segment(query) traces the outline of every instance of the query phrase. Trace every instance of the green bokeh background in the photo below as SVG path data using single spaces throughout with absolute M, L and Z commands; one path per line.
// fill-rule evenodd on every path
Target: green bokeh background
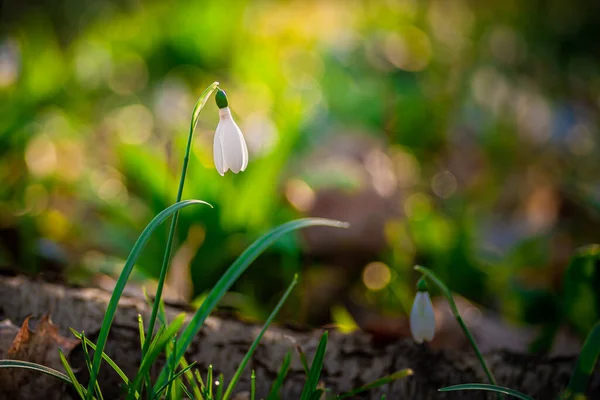
M 182 212 L 177 232 L 176 257 L 192 286 L 191 297 L 202 296 L 243 249 L 271 227 L 299 216 L 332 216 L 351 221 L 356 233 L 320 245 L 303 236 L 289 237 L 259 259 L 238 284 L 228 304 L 248 315 L 263 319 L 295 272 L 306 280 L 282 318 L 310 324 L 326 323 L 330 307 L 340 302 L 395 316 L 410 308 L 416 280 L 412 267 L 417 262 L 438 272 L 457 293 L 498 311 L 510 321 L 555 327 L 565 321 L 582 336 L 598 318 L 597 250 L 583 251 L 564 279 L 569 260 L 578 247 L 599 241 L 600 168 L 598 124 L 600 100 L 600 7 L 592 2 L 448 1 L 172 1 L 60 1 L 3 2 L 0 29 L 0 259 L 1 269 L 92 285 L 97 274 L 117 274 L 134 240 L 151 218 L 174 201 L 191 112 L 198 95 L 213 81 L 220 81 L 250 147 L 250 163 L 244 174 L 219 176 L 212 164 L 212 137 L 218 118 L 212 99 L 202 113 L 196 134 L 184 198 L 201 198 L 215 206 Z M 168 227 L 153 238 L 138 264 L 139 281 L 157 277 Z M 369 289 L 364 267 L 378 261 L 390 275 L 382 290 Z

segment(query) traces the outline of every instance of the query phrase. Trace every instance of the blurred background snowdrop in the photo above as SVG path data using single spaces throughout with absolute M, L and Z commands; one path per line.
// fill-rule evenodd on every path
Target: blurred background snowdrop
M 275 291 L 302 269 L 303 286 L 280 316 L 319 325 L 332 320 L 331 307 L 348 309 L 360 327 L 395 336 L 406 336 L 415 278 L 412 267 L 417 261 L 435 270 L 459 295 L 497 311 L 505 320 L 549 326 L 556 323 L 565 267 L 575 247 L 596 241 L 600 199 L 598 136 L 600 70 L 596 46 L 598 5 L 553 1 L 543 8 L 515 1 L 496 1 L 479 5 L 465 1 L 271 1 L 222 3 L 218 1 L 70 2 L 60 0 L 52 4 L 39 1 L 6 3 L 0 19 L 0 267 L 9 274 L 21 271 L 90 284 L 118 270 L 132 243 L 151 217 L 173 202 L 191 111 L 197 97 L 209 83 L 218 80 L 226 88 L 235 117 L 246 138 L 251 166 L 243 174 L 220 177 L 214 170 L 212 143 L 218 116 L 212 100 L 200 117 L 183 198 L 199 198 L 214 204 L 216 209 L 198 208 L 181 213 L 175 250 L 180 272 L 169 281 L 176 294 L 185 285 L 186 298 L 201 298 L 240 251 L 269 227 L 302 215 L 333 217 L 351 222 L 352 229 L 333 232 L 315 229 L 282 241 L 258 261 L 234 288 L 246 301 L 230 301 L 229 306 L 251 317 L 263 318 L 279 296 Z M 137 268 L 139 281 L 156 278 L 168 228 L 153 237 Z M 589 326 L 599 314 L 597 309 L 579 317 Z

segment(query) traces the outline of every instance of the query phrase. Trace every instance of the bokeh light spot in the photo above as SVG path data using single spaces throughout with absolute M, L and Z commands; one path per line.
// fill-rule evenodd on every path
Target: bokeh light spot
M 377 291 L 383 289 L 390 283 L 391 279 L 391 273 L 389 267 L 385 264 L 381 262 L 371 262 L 364 268 L 362 277 L 364 283 L 367 288 L 373 291 Z
M 315 191 L 304 181 L 299 179 L 292 179 L 287 182 L 285 193 L 286 197 L 292 206 L 294 206 L 299 211 L 305 212 L 311 209 L 316 199 Z
M 404 204 L 404 209 L 406 214 L 410 219 L 415 220 L 422 220 L 426 218 L 430 213 L 432 208 L 431 201 L 428 196 L 422 193 L 416 193 L 409 196 L 406 200 Z
M 55 145 L 49 137 L 43 133 L 34 138 L 28 143 L 25 154 L 25 160 L 28 168 L 32 175 L 39 178 L 49 176 L 55 171 L 57 164 L 57 154 Z
M 455 176 L 452 172 L 448 171 L 444 171 L 437 174 L 433 177 L 431 185 L 434 193 L 442 199 L 446 199 L 452 196 L 456 192 L 457 188 L 457 180 Z

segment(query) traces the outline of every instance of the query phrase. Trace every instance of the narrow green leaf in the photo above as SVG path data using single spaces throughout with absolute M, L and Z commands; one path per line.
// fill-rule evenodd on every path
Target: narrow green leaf
M 139 388 L 145 375 L 149 370 L 158 356 L 161 354 L 169 342 L 180 329 L 183 324 L 185 317 L 185 313 L 180 313 L 174 320 L 161 334 L 156 336 L 150 345 L 148 351 L 142 361 L 135 378 L 130 386 L 130 392 L 127 398 L 133 400 L 135 391 Z
M 72 386 L 75 386 L 72 381 L 70 377 L 66 375 L 61 372 L 46 366 L 30 362 L 18 360 L 2 359 L 4 360 L 0 360 L 0 368 L 16 368 L 32 370 L 38 372 L 51 376 L 60 380 Z
M 102 357 L 109 365 L 120 377 L 127 386 L 129 385 L 129 379 L 125 374 L 109 356 L 103 352 Z M 96 352 L 96 345 L 92 342 L 89 339 L 85 338 L 86 344 L 91 347 Z M 80 333 L 71 328 L 70 327 L 71 332 L 80 340 L 84 337 Z
M 186 368 L 179 371 L 171 377 L 169 381 L 164 385 L 155 393 L 153 397 L 154 399 L 158 399 L 161 393 L 169 386 L 174 382 L 182 375 L 189 371 L 195 364 L 195 362 L 191 363 L 193 364 L 187 366 Z M 168 394 L 167 397 L 168 399 Z
M 145 343 L 145 335 L 144 328 L 143 319 L 141 314 L 138 314 L 138 326 L 140 341 L 140 345 L 142 350 L 143 350 Z M 145 376 L 144 382 L 145 382 L 141 389 L 140 388 L 140 392 L 143 392 L 143 387 L 145 386 L 148 394 L 150 394 L 152 386 L 151 383 L 151 379 L 149 371 Z M 147 294 L 145 288 L 144 289 L 144 295 L 146 296 L 146 300 L 148 300 Z
M 167 399 L 171 398 L 171 391 L 172 387 L 173 377 L 176 372 L 177 364 L 175 364 L 175 359 L 171 358 L 172 362 L 169 373 L 169 380 L 172 384 L 166 385 L 167 389 L 166 398 Z M 167 346 L 167 358 L 173 350 L 176 345 L 176 343 L 177 337 L 173 337 L 171 346 Z
M 268 395 L 267 400 L 276 400 L 280 399 L 280 389 L 288 373 L 291 361 L 292 352 L 288 351 L 285 356 L 276 378 L 272 385 L 271 389 Z
M 183 391 L 189 399 L 195 400 L 199 400 L 204 398 L 202 397 L 196 397 L 190 393 L 186 386 L 185 385 L 182 381 L 180 381 L 180 385 Z
M 223 373 L 220 373 L 218 377 L 216 382 L 215 382 L 217 387 L 215 396 L 215 400 L 222 400 L 223 396 L 224 378 L 224 377 Z
M 142 251 L 153 232 L 169 217 L 183 208 L 195 204 L 200 204 L 211 205 L 201 200 L 187 200 L 173 204 L 155 216 L 151 222 L 146 227 L 137 240 L 128 257 L 121 273 L 118 279 L 109 302 L 100 330 L 97 343 L 97 350 L 94 355 L 92 362 L 92 370 L 90 374 L 90 380 L 88 384 L 88 395 L 87 399 L 90 400 L 100 368 L 102 357 L 108 336 L 117 308 L 119 300 L 121 297 L 129 277 Z
M 348 227 L 348 224 L 343 222 L 320 218 L 305 218 L 292 221 L 277 227 L 261 237 L 249 246 L 227 270 L 221 277 L 197 311 L 192 319 L 181 335 L 175 354 L 177 361 L 182 357 L 189 346 L 202 327 L 205 320 L 225 294 L 238 278 L 261 253 L 285 234 L 296 230 L 313 226 L 324 226 L 342 228 Z M 167 371 L 164 367 L 155 385 L 157 388 L 164 383 L 168 376 Z
M 199 400 L 204 400 L 201 389 L 199 384 L 194 377 L 194 373 L 186 367 L 190 366 L 189 365 L 183 356 L 180 361 L 180 367 L 186 371 L 184 375 L 186 379 L 190 385 L 195 396 L 189 398 Z M 203 382 L 201 385 L 203 386 Z
M 299 355 L 301 364 L 305 373 L 305 374 L 308 378 L 310 368 L 309 367 L 306 355 L 303 349 L 300 344 L 296 343 L 296 349 Z
M 59 347 L 59 354 L 61 362 L 67 373 L 72 383 L 80 398 L 83 399 L 86 397 L 86 392 L 82 385 L 77 381 L 76 377 L 69 364 L 64 354 Z
M 81 333 L 82 350 L 83 349 L 85 363 L 87 368 L 88 368 L 88 372 L 91 371 L 91 361 L 87 347 L 86 338 L 83 330 Z M 95 391 L 96 394 L 100 400 L 103 400 L 103 396 L 98 382 L 96 382 Z
M 587 389 L 590 377 L 594 371 L 600 352 L 600 320 L 594 326 L 588 335 L 583 345 L 577 360 L 577 362 L 569 383 L 566 389 L 561 396 L 561 399 L 567 400 L 576 398 L 579 395 L 584 395 Z
M 472 384 L 464 384 L 456 385 L 438 389 L 438 391 L 443 392 L 455 391 L 464 390 L 479 390 L 495 392 L 499 394 L 504 394 L 512 396 L 522 400 L 535 400 L 529 396 L 512 389 L 507 388 L 495 385 L 487 384 L 482 384 L 474 383 Z
M 255 339 L 239 365 L 235 373 L 224 394 L 223 400 L 228 400 L 241 376 L 245 367 L 250 360 L 260 341 L 266 332 L 268 328 L 278 313 L 296 285 L 298 281 L 298 276 L 297 273 L 284 294 L 272 312 L 263 326 L 260 332 Z
M 256 394 L 256 376 L 255 371 L 256 370 L 252 369 L 251 376 L 251 396 L 250 400 L 255 400 Z
M 208 394 L 209 400 L 213 400 L 213 366 L 209 365 L 207 373 L 207 382 Z
M 314 392 L 316 391 L 323 364 L 325 355 L 328 336 L 328 332 L 326 330 L 322 336 L 309 371 L 308 378 L 303 389 L 301 396 L 301 400 L 311 400 Z
M 142 348 L 145 342 L 145 334 L 142 316 L 141 314 L 138 314 L 138 325 L 140 341 L 140 344 Z
M 320 400 L 324 392 L 324 390 L 322 389 L 318 389 L 314 391 L 310 397 L 310 400 Z
M 338 396 L 337 399 L 342 399 L 353 396 L 359 393 L 373 389 L 407 377 L 413 375 L 413 371 L 409 368 L 407 368 L 376 380 L 359 388 L 352 390 L 351 391 Z

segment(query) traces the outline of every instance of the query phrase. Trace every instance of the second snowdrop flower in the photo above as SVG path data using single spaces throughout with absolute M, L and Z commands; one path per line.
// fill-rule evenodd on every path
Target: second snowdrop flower
M 430 341 L 433 339 L 435 332 L 435 316 L 434 311 L 424 278 L 421 278 L 417 285 L 418 290 L 412 308 L 410 318 L 410 327 L 411 333 L 415 342 L 420 343 L 424 341 Z
M 229 170 L 235 173 L 245 170 L 248 164 L 248 152 L 246 143 L 241 131 L 233 119 L 228 104 L 227 96 L 223 90 L 219 89 L 215 97 L 216 102 L 219 109 L 219 114 L 220 120 L 215 131 L 213 151 L 215 167 L 222 177 Z

